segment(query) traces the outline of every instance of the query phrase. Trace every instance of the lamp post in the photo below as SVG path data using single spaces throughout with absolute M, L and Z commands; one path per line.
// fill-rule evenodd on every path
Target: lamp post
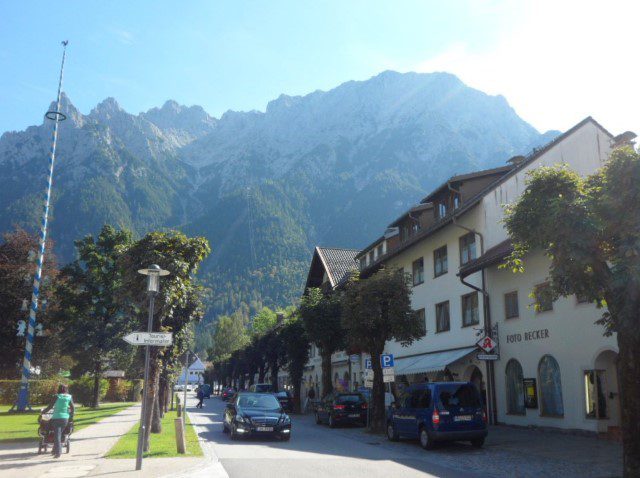
M 143 389 L 143 395 L 141 409 L 141 421 L 139 429 L 136 458 L 136 470 L 141 470 L 142 464 L 144 441 L 146 434 L 146 428 L 147 400 L 149 388 L 149 384 L 150 346 L 146 344 L 145 349 L 145 363 Z M 149 307 L 147 328 L 147 332 L 153 332 L 153 319 L 155 295 L 159 292 L 159 287 L 160 277 L 168 275 L 169 271 L 161 269 L 159 265 L 154 264 L 145 269 L 138 270 L 139 273 L 147 276 L 147 292 L 149 296 Z

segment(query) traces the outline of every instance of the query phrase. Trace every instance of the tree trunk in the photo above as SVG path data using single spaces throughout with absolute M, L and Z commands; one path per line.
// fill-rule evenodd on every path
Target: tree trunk
M 321 398 L 322 398 L 333 391 L 332 369 L 331 358 L 331 353 L 326 353 L 323 349 L 321 353 L 322 363 L 322 385 Z
M 625 478 L 640 477 L 640 352 L 640 334 L 637 329 L 638 320 L 627 320 L 630 326 L 622 328 L 618 331 L 617 337 L 619 352 L 617 368 L 618 369 L 620 393 L 621 425 L 623 441 L 623 473 Z
M 273 392 L 278 392 L 278 374 L 279 368 L 277 364 L 272 364 L 271 367 L 272 372 L 271 375 L 271 380 Z
M 385 394 L 381 363 L 380 362 L 380 356 L 384 350 L 373 350 L 371 353 L 371 363 L 374 374 L 372 397 L 372 404 L 370 428 L 372 432 L 381 433 L 386 429 L 385 403 Z
M 162 425 L 160 407 L 160 394 L 157 394 L 156 399 L 153 405 L 153 410 L 151 428 L 151 433 L 158 434 L 162 433 Z
M 264 363 L 260 365 L 259 370 L 259 375 L 258 382 L 260 383 L 264 383 L 265 378 L 266 370 L 265 364 Z
M 100 386 L 102 366 L 99 360 L 95 362 L 94 371 L 94 379 L 92 395 L 91 408 L 98 408 L 100 405 Z
M 157 347 L 151 347 L 150 356 L 149 379 L 148 383 L 144 383 L 144 388 L 148 387 L 147 400 L 145 404 L 145 428 L 144 451 L 149 452 L 149 438 L 151 430 L 154 404 L 157 400 L 159 369 L 157 361 L 157 356 L 158 354 Z
M 295 413 L 301 413 L 301 387 L 302 377 L 300 376 L 293 377 L 293 386 L 294 394 L 293 392 L 294 408 Z
M 161 377 L 158 398 L 159 396 L 159 413 L 161 420 L 164 415 L 164 413 L 167 393 L 166 395 L 166 383 L 165 378 Z

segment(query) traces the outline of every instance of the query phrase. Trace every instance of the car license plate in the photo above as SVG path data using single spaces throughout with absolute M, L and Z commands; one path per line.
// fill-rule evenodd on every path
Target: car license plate
M 459 415 L 454 417 L 454 421 L 471 421 L 473 420 L 473 416 L 471 415 Z
M 269 432 L 273 431 L 273 427 L 256 427 L 256 430 L 259 432 Z
M 349 414 L 348 417 L 351 418 L 357 418 L 361 415 L 357 414 Z

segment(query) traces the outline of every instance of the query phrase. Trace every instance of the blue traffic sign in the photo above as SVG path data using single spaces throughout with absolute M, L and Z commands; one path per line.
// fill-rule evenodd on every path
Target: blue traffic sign
M 372 369 L 372 365 L 371 360 L 372 359 L 369 358 L 365 359 L 365 368 L 368 369 Z
M 394 367 L 394 358 L 393 354 L 383 354 L 380 356 L 380 360 L 382 368 L 390 368 Z

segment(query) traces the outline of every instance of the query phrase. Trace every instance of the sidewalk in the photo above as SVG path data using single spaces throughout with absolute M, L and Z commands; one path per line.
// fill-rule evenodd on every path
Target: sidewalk
M 138 422 L 140 415 L 140 406 L 134 406 L 126 410 L 106 418 L 100 422 L 78 431 L 71 436 L 71 450 L 69 454 L 63 454 L 60 459 L 53 459 L 50 454 L 37 455 L 37 441 L 5 444 L 0 445 L 0 475 L 4 478 L 71 478 L 107 476 L 111 478 L 130 477 L 151 477 L 155 478 L 180 475 L 191 470 L 195 471 L 204 467 L 210 463 L 211 458 L 156 458 L 144 459 L 142 471 L 135 471 L 135 459 L 110 459 L 102 458 L 120 438 Z

